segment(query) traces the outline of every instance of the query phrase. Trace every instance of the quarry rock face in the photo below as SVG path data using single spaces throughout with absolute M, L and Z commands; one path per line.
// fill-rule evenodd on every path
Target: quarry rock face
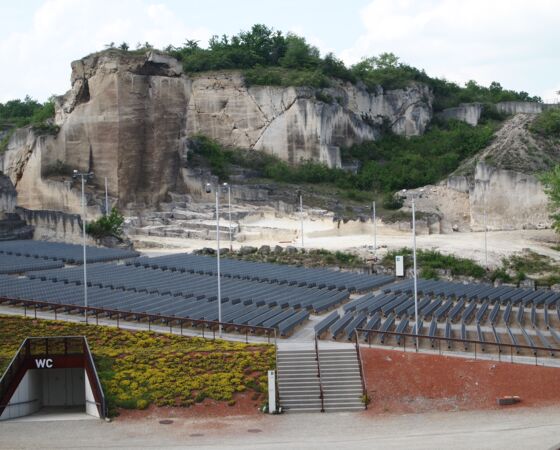
M 426 85 L 414 84 L 406 89 L 374 93 L 367 92 L 365 88 L 347 83 L 339 83 L 332 88 L 317 90 L 306 87 L 246 86 L 242 74 L 235 72 L 216 72 L 194 76 L 190 85 L 189 112 L 187 118 L 187 134 L 204 134 L 227 146 L 247 148 L 269 152 L 290 163 L 297 163 L 303 160 L 320 161 L 332 167 L 340 167 L 340 147 L 347 146 L 367 140 L 375 140 L 379 135 L 379 128 L 385 121 L 396 134 L 410 136 L 422 134 L 432 117 L 431 103 L 432 95 Z
M 539 179 L 539 174 L 560 163 L 560 145 L 556 140 L 541 137 L 530 132 L 530 126 L 536 115 L 531 113 L 519 113 L 508 119 L 496 133 L 492 143 L 472 158 L 464 161 L 457 171 L 435 187 L 427 186 L 422 195 L 423 199 L 418 202 L 419 210 L 427 212 L 438 212 L 442 218 L 443 229 L 456 228 L 461 231 L 483 231 L 486 214 L 486 226 L 491 230 L 536 229 L 551 227 L 551 222 L 548 198 Z
M 480 119 L 483 109 L 483 105 L 480 103 L 468 103 L 464 104 L 460 104 L 458 107 L 447 108 L 437 115 L 444 120 L 448 120 L 452 119 L 464 122 L 472 126 L 476 126 Z
M 340 147 L 378 138 L 381 125 L 388 125 L 396 133 L 407 136 L 421 134 L 431 119 L 432 94 L 426 85 L 414 84 L 406 89 L 368 93 L 364 87 L 341 83 L 323 91 L 333 101 L 319 101 L 316 89 L 301 87 L 247 86 L 240 72 L 215 72 L 191 76 L 184 74 L 180 63 L 172 57 L 155 52 L 140 55 L 113 49 L 86 57 L 72 63 L 71 90 L 57 99 L 55 122 L 61 128 L 56 136 L 38 136 L 29 128 L 16 132 L 8 144 L 8 149 L 0 159 L 0 166 L 16 186 L 20 206 L 32 209 L 49 209 L 75 213 L 80 212 L 80 193 L 75 182 L 44 177 L 45 169 L 61 161 L 69 168 L 95 172 L 92 188 L 102 191 L 107 176 L 109 195 L 120 208 L 154 208 L 165 199 L 169 190 L 179 192 L 187 190 L 182 175 L 187 138 L 194 134 L 203 134 L 227 146 L 269 152 L 294 165 L 303 160 L 320 161 L 332 167 L 340 167 Z M 96 208 L 90 205 L 94 215 Z

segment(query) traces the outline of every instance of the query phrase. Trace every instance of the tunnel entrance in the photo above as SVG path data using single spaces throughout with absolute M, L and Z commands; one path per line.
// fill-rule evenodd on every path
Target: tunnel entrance
M 39 412 L 43 414 L 50 412 L 83 412 L 89 415 L 101 418 L 106 417 L 106 408 L 104 396 L 87 341 L 85 337 L 29 337 L 23 342 L 0 381 L 0 421 L 29 415 Z

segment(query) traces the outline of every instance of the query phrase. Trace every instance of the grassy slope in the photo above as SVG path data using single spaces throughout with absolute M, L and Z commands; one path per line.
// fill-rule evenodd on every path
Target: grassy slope
M 266 371 L 274 366 L 274 347 L 269 345 L 250 345 L 225 341 L 194 338 L 150 332 L 130 331 L 108 327 L 71 323 L 59 321 L 35 320 L 18 317 L 0 315 L 0 374 L 4 371 L 25 337 L 38 336 L 85 335 L 88 339 L 107 398 L 110 411 L 114 413 L 117 407 L 142 409 L 153 403 L 159 406 L 189 406 L 206 398 L 233 403 L 237 392 L 252 391 L 256 401 L 266 389 Z

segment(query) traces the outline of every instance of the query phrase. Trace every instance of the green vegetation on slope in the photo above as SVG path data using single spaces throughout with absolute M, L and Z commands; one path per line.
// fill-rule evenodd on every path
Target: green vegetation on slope
M 541 176 L 541 181 L 545 187 L 545 193 L 547 194 L 549 201 L 549 207 L 551 211 L 550 217 L 553 221 L 553 226 L 556 232 L 560 234 L 560 165 L 556 165 L 553 169 Z
M 42 104 L 26 96 L 24 100 L 12 100 L 8 101 L 4 104 L 0 103 L 0 127 L 22 127 L 30 124 L 41 129 L 45 127 L 45 123 L 48 119 L 53 118 L 55 113 L 54 108 L 54 102 L 50 100 Z
M 544 137 L 560 138 L 560 108 L 552 108 L 544 111 L 540 114 L 537 117 L 533 122 L 530 127 L 530 129 L 532 132 Z
M 434 250 L 420 250 L 417 250 L 417 264 L 419 272 L 419 276 L 423 278 L 438 278 L 437 270 L 449 270 L 452 276 L 468 276 L 477 279 L 481 279 L 485 277 L 486 273 L 485 269 L 472 260 L 451 255 L 444 255 L 438 251 Z M 394 268 L 395 266 L 395 256 L 400 255 L 404 256 L 405 269 L 413 266 L 412 249 L 408 248 L 402 248 L 402 249 L 391 251 L 386 254 L 381 262 L 384 266 Z
M 416 81 L 425 83 L 431 87 L 435 95 L 434 109 L 438 111 L 447 107 L 455 106 L 462 102 L 474 102 L 493 103 L 501 101 L 516 100 L 541 101 L 539 97 L 532 97 L 525 92 L 518 92 L 505 89 L 497 82 L 492 82 L 489 87 L 482 86 L 471 80 L 463 87 L 444 79 L 432 78 L 423 71 L 400 61 L 398 57 L 391 53 L 383 53 L 378 56 L 369 57 L 348 68 L 341 60 L 331 53 L 321 57 L 318 49 L 307 43 L 305 39 L 292 33 L 285 34 L 261 24 L 256 24 L 251 29 L 232 36 L 213 36 L 208 43 L 208 48 L 201 48 L 196 40 L 187 40 L 184 45 L 177 47 L 170 45 L 164 50 L 183 62 L 185 72 L 199 72 L 213 70 L 244 69 L 247 84 L 260 85 L 307 86 L 320 88 L 330 85 L 330 79 L 335 78 L 354 83 L 362 81 L 368 90 L 373 91 L 379 86 L 388 89 L 404 88 Z
M 52 124 L 49 120 L 55 117 L 54 102 L 50 100 L 42 104 L 26 96 L 23 101 L 18 99 L 8 101 L 5 103 L 0 103 L 0 131 L 7 130 L 0 142 L 0 153 L 4 152 L 12 135 L 16 128 L 25 126 L 32 125 L 34 131 L 39 134 L 55 134 L 60 130 L 58 126 Z
M 130 331 L 114 328 L 57 321 L 36 320 L 0 315 L 0 375 L 4 370 L 26 336 L 67 336 L 86 335 L 95 360 L 111 414 L 115 414 L 117 407 L 145 409 L 152 403 L 159 406 L 189 406 L 206 398 L 233 403 L 237 392 L 253 391 L 253 398 L 259 401 L 261 392 L 266 392 L 267 380 L 266 371 L 274 366 L 274 347 L 269 345 L 250 345 L 225 341 L 194 338 L 143 331 Z
M 225 180 L 230 176 L 232 164 L 255 170 L 261 177 L 280 182 L 297 183 L 323 183 L 333 185 L 360 198 L 359 192 L 390 192 L 404 188 L 413 188 L 437 182 L 456 169 L 463 160 L 474 155 L 490 143 L 495 127 L 492 123 L 473 127 L 461 122 L 450 121 L 446 123 L 435 124 L 428 129 L 424 135 L 409 138 L 388 134 L 378 141 L 367 142 L 343 150 L 342 155 L 344 160 L 359 160 L 360 166 L 356 175 L 340 169 L 332 169 L 322 164 L 303 160 L 299 166 L 291 166 L 275 157 L 261 152 L 247 151 L 222 148 L 219 144 L 203 136 L 197 136 L 190 139 L 189 147 L 192 151 L 189 156 L 191 165 L 207 165 L 214 174 Z M 392 199 L 387 199 L 388 206 Z

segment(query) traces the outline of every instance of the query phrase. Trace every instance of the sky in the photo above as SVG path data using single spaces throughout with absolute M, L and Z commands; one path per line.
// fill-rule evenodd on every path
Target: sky
M 541 96 L 545 100 L 558 100 L 560 88 L 560 0 L 345 0 L 235 0 L 175 0 L 28 0 L 17 2 L 2 0 L 0 8 L 0 102 L 29 95 L 42 102 L 53 94 L 60 95 L 70 89 L 70 62 L 102 49 L 110 42 L 118 44 L 125 41 L 133 47 L 139 42 L 148 42 L 159 48 L 172 44 L 180 45 L 187 39 L 199 40 L 203 47 L 212 35 L 236 34 L 258 22 L 285 32 L 290 31 L 302 36 L 324 53 L 333 52 L 348 65 L 358 62 L 361 58 L 392 51 L 408 64 L 425 69 L 428 74 L 460 83 L 473 79 L 485 86 L 497 80 L 503 87 Z

